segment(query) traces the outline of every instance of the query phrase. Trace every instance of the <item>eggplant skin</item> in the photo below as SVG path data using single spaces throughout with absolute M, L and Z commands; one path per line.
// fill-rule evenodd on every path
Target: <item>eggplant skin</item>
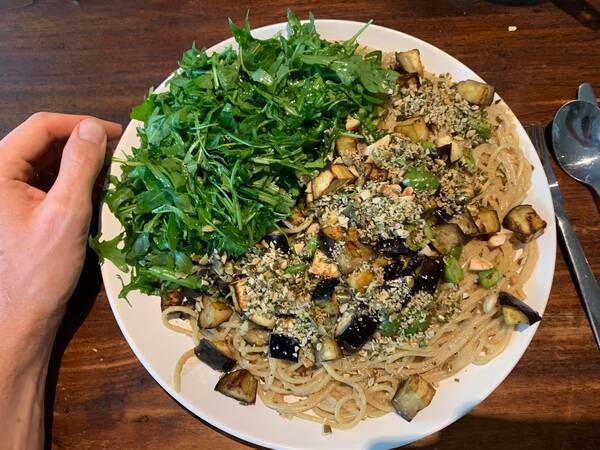
M 347 317 L 342 316 L 336 328 L 336 341 L 349 353 L 354 353 L 361 349 L 365 342 L 372 336 L 376 329 L 378 324 L 377 320 L 374 318 L 365 314 L 352 314 L 351 316 Z
M 213 369 L 222 372 L 230 372 L 237 362 L 224 353 L 223 349 L 218 349 L 219 343 L 209 341 L 206 339 L 202 339 L 194 350 L 195 355 L 203 362 Z
M 255 404 L 258 381 L 247 369 L 240 369 L 226 374 L 221 377 L 215 387 L 214 390 L 224 395 L 234 399 L 245 405 Z
M 459 82 L 456 86 L 457 90 L 466 101 L 473 104 L 483 106 L 488 106 L 493 102 L 495 92 L 494 87 L 488 84 L 472 80 L 466 80 Z
M 263 240 L 267 245 L 271 245 L 276 249 L 285 254 L 292 254 L 292 251 L 290 247 L 286 236 L 282 234 L 277 235 L 268 235 L 263 238 Z
M 432 229 L 433 236 L 432 245 L 437 251 L 443 255 L 447 254 L 455 247 L 466 244 L 468 239 L 459 226 L 451 223 L 446 223 L 433 226 Z
M 299 357 L 300 344 L 295 338 L 281 334 L 271 333 L 269 339 L 269 357 L 272 358 L 285 360 L 295 362 L 297 362 Z
M 396 238 L 380 240 L 376 245 L 376 250 L 381 253 L 392 255 L 411 255 L 416 253 L 406 246 L 406 239 L 398 237 L 394 237 Z
M 522 323 L 529 325 L 533 325 L 541 320 L 541 316 L 528 305 L 511 294 L 506 292 L 500 292 L 499 297 L 499 302 L 502 307 L 503 316 L 505 321 L 508 325 L 514 325 Z
M 329 279 L 324 279 L 318 282 L 313 292 L 311 300 L 314 301 L 330 301 L 332 298 L 336 287 L 339 283 L 339 279 L 335 278 L 327 278 Z
M 418 412 L 428 406 L 436 392 L 435 388 L 423 378 L 419 375 L 410 375 L 404 382 L 400 384 L 397 391 L 392 400 L 392 404 L 397 413 L 403 418 L 410 422 L 415 417 Z
M 319 361 L 324 362 L 339 359 L 343 357 L 342 353 L 336 341 L 332 337 L 328 336 L 324 336 L 320 343 L 320 347 L 318 351 L 318 355 Z
M 530 242 L 540 236 L 544 231 L 547 224 L 536 212 L 531 205 L 520 205 L 513 208 L 508 212 L 503 221 L 503 226 L 508 229 L 514 232 L 517 239 L 524 243 Z
M 438 282 L 443 270 L 443 264 L 436 259 L 423 255 L 419 255 L 419 259 L 408 263 L 414 267 L 414 279 L 415 281 L 413 291 L 423 290 L 430 293 L 434 293 L 437 287 Z

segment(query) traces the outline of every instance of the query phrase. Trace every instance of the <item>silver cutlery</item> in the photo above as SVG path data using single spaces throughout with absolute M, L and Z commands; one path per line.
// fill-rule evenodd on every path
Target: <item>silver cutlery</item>
M 556 179 L 551 167 L 550 156 L 546 143 L 543 125 L 539 124 L 527 127 L 527 131 L 530 136 L 542 163 L 549 185 L 556 217 L 556 224 L 563 242 L 567 257 L 575 275 L 581 296 L 597 345 L 600 347 L 600 289 L 578 239 L 564 210 L 562 196 Z
M 600 110 L 597 105 L 595 96 L 590 85 L 584 82 L 578 89 L 578 100 L 571 101 L 562 106 L 556 114 L 552 126 L 552 140 L 554 152 L 558 163 L 569 176 L 589 186 L 600 196 Z

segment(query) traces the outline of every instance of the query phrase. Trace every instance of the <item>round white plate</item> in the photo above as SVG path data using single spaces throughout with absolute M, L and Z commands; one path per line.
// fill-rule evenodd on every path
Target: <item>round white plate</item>
M 106 262 L 101 266 L 105 288 L 114 314 L 123 334 L 134 352 L 144 366 L 163 388 L 180 403 L 196 415 L 222 430 L 250 442 L 268 447 L 291 449 L 350 449 L 354 448 L 383 449 L 406 444 L 440 430 L 463 416 L 488 396 L 506 377 L 522 356 L 537 329 L 537 325 L 514 333 L 509 345 L 503 353 L 485 366 L 469 366 L 458 375 L 460 383 L 450 379 L 442 382 L 430 406 L 421 411 L 410 424 L 394 414 L 364 421 L 350 431 L 335 431 L 330 435 L 323 435 L 321 425 L 298 420 L 287 420 L 266 407 L 258 400 L 255 406 L 242 406 L 212 390 L 220 374 L 195 360 L 185 369 L 181 392 L 175 392 L 172 386 L 173 369 L 180 354 L 193 346 L 190 338 L 167 330 L 161 323 L 159 298 L 143 295 L 135 292 L 129 295 L 129 303 L 117 297 L 121 286 L 118 275 L 128 278 L 110 263 Z M 556 238 L 554 213 L 547 181 L 536 153 L 522 126 L 517 122 L 522 149 L 534 166 L 532 188 L 527 199 L 548 223 L 546 231 L 538 241 L 540 256 L 536 269 L 525 288 L 528 303 L 542 314 L 545 309 L 554 273 Z M 371 24 L 360 36 L 359 43 L 385 51 L 394 51 L 418 48 L 427 71 L 438 73 L 450 73 L 456 80 L 471 79 L 481 80 L 474 72 L 448 54 L 425 42 L 403 33 Z M 323 38 L 331 40 L 347 39 L 362 27 L 364 23 L 336 20 L 316 20 L 317 28 Z M 133 120 L 124 132 L 116 152 L 117 156 L 129 154 L 131 148 L 139 144 L 135 128 L 141 124 Z M 120 224 L 104 205 L 101 212 L 101 229 L 104 239 L 113 238 L 120 230 Z M 276 24 L 253 30 L 254 37 L 265 39 L 286 28 L 286 24 Z M 212 47 L 210 51 L 220 51 L 234 42 L 231 38 Z M 113 165 L 110 172 L 120 176 L 119 166 Z

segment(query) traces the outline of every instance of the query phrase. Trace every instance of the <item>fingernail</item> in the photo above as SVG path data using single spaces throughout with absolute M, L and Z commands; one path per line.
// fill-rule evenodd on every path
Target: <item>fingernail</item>
M 104 128 L 98 120 L 90 118 L 87 118 L 80 122 L 78 134 L 80 139 L 87 141 L 98 146 L 103 144 L 106 136 L 106 132 Z

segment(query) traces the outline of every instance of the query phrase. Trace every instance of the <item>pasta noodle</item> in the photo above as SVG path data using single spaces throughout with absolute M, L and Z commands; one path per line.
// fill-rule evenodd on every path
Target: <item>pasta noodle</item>
M 268 346 L 249 345 L 244 338 L 248 327 L 237 312 L 217 329 L 201 330 L 196 323 L 202 304 L 198 301 L 195 308 L 177 306 L 163 310 L 162 321 L 170 330 L 190 336 L 195 347 L 203 337 L 209 340 L 225 340 L 229 345 L 239 366 L 249 371 L 260 380 L 258 394 L 263 403 L 286 417 L 295 417 L 343 429 L 351 428 L 365 418 L 381 416 L 394 410 L 390 402 L 401 381 L 410 375 L 418 374 L 434 385 L 458 372 L 469 364 L 485 364 L 504 350 L 511 338 L 512 326 L 506 325 L 499 313 L 499 306 L 493 303 L 486 309 L 483 305 L 490 293 L 499 291 L 520 292 L 535 267 L 538 251 L 535 242 L 520 245 L 510 238 L 497 247 L 489 248 L 486 241 L 474 239 L 464 246 L 460 261 L 466 275 L 455 289 L 442 288 L 440 295 L 441 301 L 452 294 L 460 299 L 460 310 L 445 323 L 434 323 L 425 346 L 409 340 L 395 343 L 393 351 L 377 352 L 364 351 L 317 365 L 306 352 L 301 352 L 299 362 L 284 361 L 268 357 Z M 532 167 L 519 148 L 519 139 L 507 107 L 501 103 L 487 107 L 489 122 L 498 124 L 489 140 L 473 149 L 477 172 L 482 175 L 482 187 L 472 202 L 495 209 L 502 218 L 512 207 L 521 203 L 530 187 Z M 477 274 L 467 270 L 468 261 L 477 255 L 491 262 L 502 276 L 492 292 L 478 284 Z M 186 361 L 195 354 L 192 349 L 182 355 L 175 368 L 174 387 L 179 391 L 181 383 L 181 371 Z M 295 226 L 286 221 L 285 225 L 290 233 L 306 230 L 311 221 L 305 221 Z M 174 323 L 170 318 L 174 312 L 182 313 L 190 325 L 186 327 Z

